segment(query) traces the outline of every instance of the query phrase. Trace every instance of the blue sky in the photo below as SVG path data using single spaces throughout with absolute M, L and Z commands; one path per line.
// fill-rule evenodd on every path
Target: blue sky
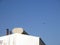
M 27 32 L 31 35 L 37 36 L 41 37 L 46 44 L 47 45 L 60 45 L 60 0 L 0 0 L 0 36 L 1 36 L 6 34 L 6 29 L 9 28 L 11 30 L 16 27 L 21 27 L 25 29 L 26 31 Z

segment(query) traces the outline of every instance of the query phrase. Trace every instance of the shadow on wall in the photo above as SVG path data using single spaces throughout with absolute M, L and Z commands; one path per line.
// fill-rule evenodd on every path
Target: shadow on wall
M 39 41 L 39 45 L 46 45 L 40 37 Z

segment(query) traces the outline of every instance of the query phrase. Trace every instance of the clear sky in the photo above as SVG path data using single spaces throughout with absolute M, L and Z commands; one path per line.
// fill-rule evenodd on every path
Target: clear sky
M 16 27 L 21 27 L 25 29 L 26 31 L 27 32 L 32 35 L 41 37 L 46 44 L 47 45 L 60 45 L 60 0 L 0 0 L 0 36 L 3 35 L 7 34 L 6 33 L 5 29 L 6 30 L 8 28 L 11 30 Z

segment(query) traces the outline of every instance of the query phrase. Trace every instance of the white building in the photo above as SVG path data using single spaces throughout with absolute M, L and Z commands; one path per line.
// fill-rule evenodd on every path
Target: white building
M 23 34 L 15 33 L 13 34 L 0 37 L 0 45 L 45 45 L 45 44 L 41 39 L 41 38 L 33 36 Z

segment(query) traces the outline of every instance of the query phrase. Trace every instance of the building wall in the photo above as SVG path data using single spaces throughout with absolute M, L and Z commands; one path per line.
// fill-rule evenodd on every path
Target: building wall
M 0 37 L 0 45 L 44 45 L 43 42 L 42 43 L 39 37 L 37 37 L 28 35 L 20 34 L 13 34 L 11 35 Z
M 29 35 L 17 34 L 13 34 L 11 35 L 0 37 L 0 45 L 39 45 L 39 37 L 29 36 Z
M 40 41 L 40 45 L 46 45 L 40 37 L 39 43 Z

